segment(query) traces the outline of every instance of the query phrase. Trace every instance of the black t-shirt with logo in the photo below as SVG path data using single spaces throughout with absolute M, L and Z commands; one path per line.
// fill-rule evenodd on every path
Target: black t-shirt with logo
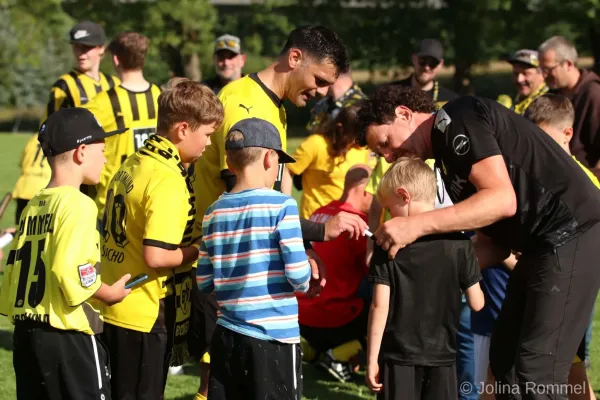
M 380 361 L 393 361 L 401 365 L 442 366 L 455 364 L 457 347 L 456 340 L 462 303 L 461 298 L 462 292 L 481 280 L 481 273 L 469 238 L 460 233 L 449 233 L 423 237 L 399 251 L 394 260 L 389 260 L 387 252 L 376 246 L 369 271 L 369 282 L 390 286 L 390 303 L 388 317 L 382 340 Z
M 431 136 L 434 156 L 448 193 L 454 203 L 467 199 L 477 191 L 469 179 L 472 165 L 490 156 L 503 155 L 517 199 L 517 210 L 514 216 L 497 222 L 480 230 L 485 234 L 493 238 L 499 243 L 513 250 L 522 251 L 535 246 L 559 246 L 588 229 L 600 220 L 600 196 L 597 189 L 579 166 L 552 138 L 531 122 L 494 101 L 468 96 L 449 102 L 437 114 Z

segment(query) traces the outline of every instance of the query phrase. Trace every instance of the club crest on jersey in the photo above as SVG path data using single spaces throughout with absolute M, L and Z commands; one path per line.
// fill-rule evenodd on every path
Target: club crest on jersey
M 460 156 L 464 155 L 468 153 L 470 149 L 470 141 L 468 137 L 462 134 L 458 134 L 453 140 L 452 144 L 454 152 L 456 155 Z
M 78 266 L 78 269 L 81 285 L 86 288 L 92 286 L 96 282 L 97 276 L 96 270 L 92 264 L 88 263 L 83 265 Z
M 451 123 L 451 119 L 444 109 L 440 109 L 437 113 L 435 118 L 434 127 L 438 130 L 444 133 L 446 133 L 447 128 L 450 123 Z

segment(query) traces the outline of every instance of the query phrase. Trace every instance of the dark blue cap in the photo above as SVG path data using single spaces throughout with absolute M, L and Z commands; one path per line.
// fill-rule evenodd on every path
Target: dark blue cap
M 283 150 L 280 135 L 278 129 L 268 121 L 257 118 L 248 118 L 240 121 L 232 126 L 229 132 L 236 131 L 242 132 L 243 140 L 231 141 L 227 141 L 225 146 L 226 150 L 233 150 L 251 147 L 258 147 L 275 150 L 278 154 L 280 163 L 294 163 L 297 161 Z

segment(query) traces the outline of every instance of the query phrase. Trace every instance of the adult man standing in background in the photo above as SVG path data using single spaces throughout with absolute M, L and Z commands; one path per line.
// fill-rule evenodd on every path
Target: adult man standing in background
M 546 82 L 550 89 L 569 98 L 573 104 L 575 111 L 575 120 L 573 137 L 570 143 L 571 153 L 588 168 L 594 169 L 597 176 L 600 163 L 600 77 L 593 72 L 577 67 L 578 53 L 573 43 L 561 36 L 553 36 L 539 46 L 540 66 Z
M 214 46 L 213 63 L 215 70 L 216 76 L 201 82 L 212 89 L 217 95 L 224 86 L 231 82 L 239 79 L 243 76 L 242 71 L 246 61 L 246 56 L 242 51 L 240 38 L 229 34 L 225 34 L 217 38 Z
M 506 95 L 499 95 L 498 101 L 509 108 L 513 110 L 518 114 L 523 115 L 528 106 L 537 98 L 548 92 L 548 88 L 544 80 L 544 77 L 539 66 L 538 52 L 533 50 L 521 49 L 510 56 L 506 61 L 512 65 L 512 74 L 513 82 L 517 89 L 517 94 L 513 101 Z
M 439 108 L 452 99 L 459 97 L 456 93 L 446 88 L 441 86 L 435 78 L 444 66 L 444 50 L 441 42 L 435 39 L 424 39 L 419 44 L 412 56 L 411 61 L 414 71 L 408 78 L 391 83 L 423 90 L 429 96 L 430 96 L 435 104 Z

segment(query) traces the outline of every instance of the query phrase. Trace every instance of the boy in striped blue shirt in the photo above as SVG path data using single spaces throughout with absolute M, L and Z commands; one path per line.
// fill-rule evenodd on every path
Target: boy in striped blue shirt
M 297 301 L 294 292 L 307 292 L 311 274 L 303 243 L 297 204 L 293 198 L 271 189 L 280 172 L 278 164 L 296 161 L 283 151 L 277 127 L 264 120 L 252 118 L 240 121 L 231 128 L 225 140 L 228 167 L 236 174 L 237 182 L 233 189 L 225 193 L 207 209 L 202 225 L 203 240 L 198 263 L 197 280 L 199 289 L 209 293 L 214 291 L 219 306 L 217 326 L 210 347 L 211 363 L 208 397 L 213 400 L 250 398 L 255 399 L 301 399 L 301 359 Z

